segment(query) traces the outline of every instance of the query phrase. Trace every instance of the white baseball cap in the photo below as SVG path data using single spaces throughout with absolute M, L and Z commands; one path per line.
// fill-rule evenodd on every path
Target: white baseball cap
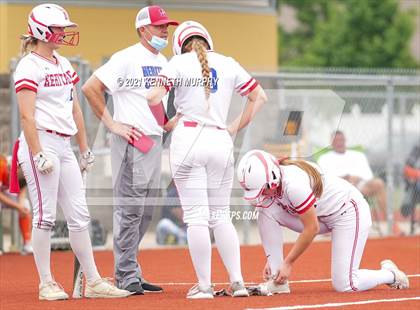
M 167 24 L 176 26 L 180 24 L 177 21 L 168 19 L 166 12 L 160 7 L 156 5 L 152 6 L 149 6 L 141 9 L 138 13 L 136 17 L 135 26 L 137 30 L 140 26 L 153 25 L 155 26 Z

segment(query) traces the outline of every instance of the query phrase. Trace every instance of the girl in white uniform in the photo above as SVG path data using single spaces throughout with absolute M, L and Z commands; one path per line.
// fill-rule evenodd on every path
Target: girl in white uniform
M 240 253 L 238 237 L 229 215 L 230 199 L 234 171 L 233 145 L 231 136 L 248 124 L 266 99 L 265 93 L 257 81 L 248 74 L 234 59 L 214 52 L 211 37 L 205 28 L 197 22 L 188 21 L 183 23 L 176 29 L 173 39 L 174 56 L 160 73 L 161 81 L 165 85 L 153 89 L 148 97 L 150 105 L 156 105 L 171 87 L 175 88 L 175 105 L 178 113 L 174 122 L 178 121 L 172 136 L 172 142 L 170 148 L 170 161 L 173 178 L 178 191 L 184 214 L 184 222 L 188 225 L 187 234 L 189 250 L 199 283 L 188 291 L 187 298 L 213 298 L 211 283 L 211 245 L 209 228 L 213 230 L 216 244 L 230 278 L 232 296 L 248 296 L 243 281 L 240 264 Z M 243 114 L 238 117 L 230 126 L 225 125 L 232 96 L 234 91 L 249 98 Z
M 80 169 L 87 170 L 93 163 L 94 157 L 88 148 L 82 113 L 76 96 L 75 85 L 79 79 L 69 61 L 55 51 L 62 45 L 78 45 L 78 32 L 64 32 L 65 27 L 76 27 L 74 23 L 70 21 L 67 12 L 60 6 L 53 4 L 42 4 L 34 8 L 28 17 L 29 35 L 24 37 L 23 48 L 25 53 L 28 45 L 33 45 L 33 51 L 21 59 L 14 74 L 15 84 L 23 131 L 15 147 L 14 153 L 24 173 L 33 207 L 33 248 L 35 261 L 40 280 L 39 299 L 50 300 L 68 299 L 68 295 L 52 276 L 50 266 L 50 239 L 56 216 L 56 204 L 60 204 L 68 224 L 70 244 L 81 265 L 87 279 L 85 297 L 127 297 L 129 292 L 118 289 L 99 275 L 94 260 L 88 228 L 90 218 L 85 198 L 85 193 Z M 80 168 L 72 150 L 70 139 L 75 136 L 81 152 Z M 17 184 L 11 184 L 12 188 Z
M 239 164 L 237 174 L 239 182 L 245 191 L 244 198 L 259 209 L 258 224 L 260 235 L 267 258 L 267 263 L 263 272 L 264 278 L 268 281 L 264 284 L 270 293 L 282 293 L 289 292 L 288 280 L 292 270 L 292 265 L 307 248 L 317 234 L 331 232 L 332 252 L 332 284 L 335 290 L 340 292 L 361 291 L 367 290 L 382 284 L 387 284 L 393 288 L 400 289 L 408 288 L 409 284 L 407 276 L 390 260 L 381 261 L 381 270 L 358 269 L 371 225 L 371 217 L 369 207 L 362 195 L 355 187 L 343 179 L 328 175 L 321 175 L 316 167 L 306 161 L 284 160 L 278 161 L 271 155 L 263 151 L 253 150 L 244 155 Z M 286 257 L 283 259 L 283 249 L 282 230 L 281 225 L 300 233 L 299 237 Z

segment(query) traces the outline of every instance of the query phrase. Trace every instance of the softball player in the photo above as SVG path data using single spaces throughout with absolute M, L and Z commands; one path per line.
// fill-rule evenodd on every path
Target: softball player
M 307 248 L 317 234 L 331 232 L 332 246 L 332 284 L 335 290 L 340 292 L 361 291 L 367 290 L 382 284 L 387 284 L 394 289 L 404 289 L 409 287 L 408 277 L 390 260 L 381 261 L 381 270 L 359 269 L 360 263 L 365 245 L 372 222 L 369 207 L 362 195 L 355 187 L 348 182 L 338 177 L 327 175 L 321 175 L 315 166 L 305 161 L 283 160 L 278 161 L 271 155 L 263 151 L 253 150 L 244 155 L 238 166 L 237 177 L 244 190 L 244 198 L 259 209 L 258 225 L 263 245 L 267 258 L 267 262 L 263 273 L 267 286 L 274 293 L 280 293 L 289 292 L 287 281 L 291 273 L 292 265 Z M 283 259 L 282 225 L 300 233 L 299 237 L 287 256 Z
M 99 275 L 94 260 L 88 228 L 90 218 L 85 199 L 85 193 L 80 169 L 87 170 L 93 163 L 94 157 L 87 144 L 83 118 L 74 87 L 79 79 L 69 61 L 55 51 L 62 45 L 78 45 L 78 32 L 64 32 L 65 27 L 77 27 L 75 23 L 71 22 L 67 13 L 62 7 L 54 4 L 43 4 L 33 8 L 28 18 L 29 35 L 24 38 L 23 47 L 24 53 L 29 45 L 33 45 L 33 50 L 20 60 L 14 75 L 15 85 L 23 130 L 18 142 L 17 158 L 25 177 L 33 207 L 33 248 L 35 261 L 40 280 L 39 291 L 39 300 L 52 300 L 67 299 L 68 295 L 52 276 L 50 268 L 50 239 L 56 216 L 56 204 L 60 204 L 68 224 L 70 244 L 82 267 L 86 277 L 85 297 L 92 298 L 103 297 L 108 298 L 129 296 L 129 292 L 118 289 Z M 76 137 L 81 153 L 80 168 L 72 150 L 70 140 L 72 136 Z
M 148 96 L 150 106 L 157 104 L 171 87 L 175 88 L 175 105 L 177 109 L 177 124 L 174 130 L 170 147 L 170 161 L 173 178 L 178 191 L 184 214 L 183 218 L 188 227 L 187 232 L 188 246 L 199 283 L 187 293 L 187 298 L 213 298 L 211 283 L 211 247 L 209 228 L 213 230 L 216 244 L 230 278 L 232 296 L 249 296 L 243 284 L 240 263 L 240 253 L 238 237 L 229 215 L 230 197 L 234 171 L 233 145 L 231 136 L 248 124 L 266 99 L 265 93 L 257 81 L 248 74 L 234 59 L 224 56 L 213 51 L 213 43 L 209 33 L 200 23 L 189 21 L 181 24 L 176 30 L 173 37 L 174 56 L 162 70 L 160 75 L 163 86 L 157 86 Z M 225 124 L 232 96 L 234 91 L 249 98 L 243 114 L 238 117 L 229 127 Z

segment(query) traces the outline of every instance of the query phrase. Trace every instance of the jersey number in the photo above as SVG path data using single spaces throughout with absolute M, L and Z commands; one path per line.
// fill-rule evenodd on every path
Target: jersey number
M 210 88 L 211 93 L 213 93 L 217 92 L 218 88 L 218 81 L 217 72 L 214 68 L 210 68 L 210 77 L 211 81 Z

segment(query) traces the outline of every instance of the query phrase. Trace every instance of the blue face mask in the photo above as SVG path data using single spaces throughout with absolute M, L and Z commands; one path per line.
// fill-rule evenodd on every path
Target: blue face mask
M 152 37 L 150 41 L 148 39 L 147 41 L 153 48 L 159 51 L 163 49 L 168 45 L 168 41 L 165 39 L 158 37 L 154 35 L 152 35 Z M 148 32 L 151 34 L 149 31 Z

